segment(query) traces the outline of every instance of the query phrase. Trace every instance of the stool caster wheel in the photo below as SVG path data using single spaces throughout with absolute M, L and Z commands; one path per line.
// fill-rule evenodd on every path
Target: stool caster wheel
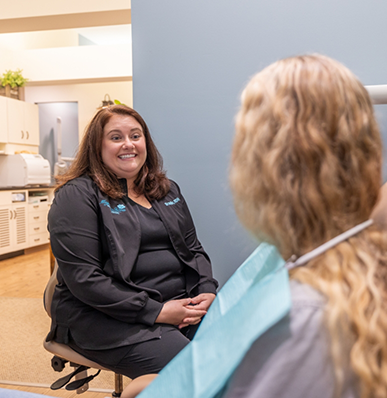
M 65 360 L 57 356 L 54 356 L 51 360 L 51 365 L 54 370 L 58 372 L 60 372 L 64 369 L 65 365 L 68 361 Z

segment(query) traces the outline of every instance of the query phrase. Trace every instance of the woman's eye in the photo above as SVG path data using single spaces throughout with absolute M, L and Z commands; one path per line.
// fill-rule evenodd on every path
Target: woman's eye
M 121 137 L 117 136 L 112 136 L 111 139 L 112 141 L 116 141 L 120 140 Z
M 141 136 L 140 134 L 134 134 L 132 137 L 132 139 L 138 140 Z

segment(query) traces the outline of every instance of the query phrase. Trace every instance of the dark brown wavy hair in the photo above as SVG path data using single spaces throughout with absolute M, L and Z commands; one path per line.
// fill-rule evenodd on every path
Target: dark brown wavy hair
M 105 126 L 113 115 L 131 116 L 141 125 L 144 135 L 146 143 L 147 157 L 134 182 L 134 189 L 137 194 L 144 194 L 148 200 L 159 200 L 169 192 L 170 184 L 163 169 L 163 163 L 162 158 L 151 137 L 148 127 L 140 114 L 130 107 L 123 105 L 114 105 L 102 109 L 97 112 L 87 127 L 76 156 L 67 174 L 56 176 L 57 184 L 56 190 L 58 189 L 69 181 L 86 174 L 91 177 L 98 186 L 100 190 L 113 198 L 120 198 L 124 195 L 120 186 L 119 180 L 112 171 L 107 168 L 103 162 L 101 153 L 102 149 L 102 143 Z

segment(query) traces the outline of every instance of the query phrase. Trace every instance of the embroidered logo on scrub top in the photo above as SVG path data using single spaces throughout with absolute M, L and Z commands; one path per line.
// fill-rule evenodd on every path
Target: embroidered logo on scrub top
M 125 206 L 122 204 L 118 204 L 115 208 L 111 208 L 110 204 L 107 200 L 103 200 L 99 203 L 105 206 L 110 208 L 112 214 L 120 214 L 121 212 L 125 212 L 126 210 Z
M 178 197 L 173 200 L 168 202 L 163 203 L 167 206 L 170 206 L 175 204 L 179 202 L 180 200 L 180 198 Z

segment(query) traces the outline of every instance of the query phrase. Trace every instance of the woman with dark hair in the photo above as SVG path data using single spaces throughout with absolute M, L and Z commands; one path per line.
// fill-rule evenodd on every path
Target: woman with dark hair
M 46 341 L 52 340 L 68 345 L 81 354 L 107 368 L 132 378 L 148 373 L 158 373 L 192 338 L 201 319 L 206 313 L 214 298 L 218 284 L 212 277 L 210 260 L 197 238 L 195 228 L 186 203 L 176 183 L 168 179 L 162 169 L 162 159 L 141 116 L 131 108 L 121 105 L 100 109 L 88 125 L 77 155 L 69 171 L 64 176 L 58 176 L 58 184 L 48 220 L 52 250 L 58 264 L 57 283 L 52 304 L 52 326 Z

